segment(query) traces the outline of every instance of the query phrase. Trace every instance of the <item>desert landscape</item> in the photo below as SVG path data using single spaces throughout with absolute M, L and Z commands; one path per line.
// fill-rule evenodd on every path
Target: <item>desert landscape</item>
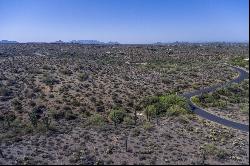
M 60 164 L 109 165 L 122 164 L 126 165 L 181 164 L 249 164 L 249 133 L 222 125 L 205 119 L 193 113 L 187 100 L 181 94 L 227 82 L 235 78 L 239 75 L 230 65 L 240 67 L 247 71 L 249 70 L 249 43 L 180 43 L 176 42 L 168 44 L 93 44 L 61 43 L 28 43 L 0 44 L 0 164 Z M 249 78 L 238 84 L 231 84 L 214 92 L 193 97 L 192 101 L 209 112 L 224 118 L 249 125 Z

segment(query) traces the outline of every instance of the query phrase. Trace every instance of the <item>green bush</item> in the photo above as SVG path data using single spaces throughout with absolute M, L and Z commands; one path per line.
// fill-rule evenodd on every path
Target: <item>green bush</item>
M 220 89 L 216 92 L 219 94 L 224 96 L 228 96 L 232 94 L 227 90 L 229 89 L 223 88 L 221 89 Z
M 186 99 L 183 97 L 179 97 L 181 96 L 170 94 L 172 95 L 168 95 L 160 96 L 160 104 L 161 102 L 164 107 L 166 111 L 167 110 L 171 107 L 175 105 L 177 105 L 184 109 L 187 109 L 188 107 L 188 105 Z
M 187 114 L 187 110 L 178 105 L 174 105 L 170 107 L 167 111 L 167 116 L 177 116 L 185 114 Z
M 124 110 L 122 109 L 113 109 L 109 114 L 110 121 L 111 119 L 115 124 L 115 125 L 123 122 L 124 118 L 126 115 Z
M 147 119 L 150 120 L 149 118 L 155 117 L 159 115 L 165 115 L 163 114 L 173 115 L 171 114 L 175 115 L 179 114 L 181 112 L 183 113 L 190 109 L 190 108 L 186 99 L 183 97 L 173 94 L 165 94 L 167 95 L 155 96 L 151 97 L 147 97 L 144 101 L 144 109 L 146 106 L 145 113 L 147 115 Z M 178 107 L 178 111 L 173 109 L 177 109 Z
M 216 154 L 214 153 L 218 150 L 217 147 L 213 144 L 205 144 L 202 148 L 205 154 L 209 155 L 214 154 Z
M 201 106 L 201 103 L 199 97 L 195 96 L 191 98 L 191 101 L 198 106 Z
M 214 95 L 208 94 L 203 94 L 205 95 L 201 96 L 201 98 L 204 97 L 206 103 L 213 103 L 215 100 L 213 96 Z
M 97 114 L 95 114 L 91 116 L 89 120 L 89 124 L 92 125 L 97 126 L 101 126 L 105 123 L 104 119 L 101 115 Z
M 214 107 L 225 108 L 227 104 L 226 101 L 220 100 L 216 100 L 218 101 L 213 101 L 215 102 L 211 105 Z
M 217 148 L 214 144 L 206 144 L 202 147 L 201 148 L 203 151 L 205 155 L 211 155 L 217 157 L 219 159 L 225 159 L 228 155 L 228 154 L 225 150 Z
M 249 103 L 245 103 L 247 104 L 241 104 L 240 107 L 240 111 L 245 114 L 248 115 L 249 115 Z

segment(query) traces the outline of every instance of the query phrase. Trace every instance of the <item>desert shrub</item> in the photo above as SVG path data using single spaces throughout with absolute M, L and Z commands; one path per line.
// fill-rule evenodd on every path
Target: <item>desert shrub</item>
M 59 80 L 55 79 L 54 77 L 50 75 L 46 75 L 44 79 L 43 78 L 42 82 L 49 86 L 50 85 L 54 85 L 59 83 Z
M 185 112 L 186 114 L 188 109 L 189 110 L 190 108 L 188 103 L 186 99 L 183 97 L 173 94 L 165 94 L 167 95 L 155 96 L 146 98 L 143 102 L 144 106 L 143 105 L 144 109 L 146 106 L 145 113 L 146 114 L 148 119 L 150 118 L 148 117 L 153 117 L 166 114 L 171 115 L 183 114 Z M 180 110 L 175 110 L 175 109 L 179 109 Z M 184 111 L 185 110 L 187 111 Z
M 43 65 L 42 69 L 47 70 L 51 70 L 53 68 L 51 66 L 47 65 Z
M 243 90 L 240 89 L 240 85 L 236 83 L 233 83 L 232 85 L 228 87 L 228 90 L 234 93 L 239 93 Z
M 199 89 L 199 86 L 196 84 L 194 83 L 190 86 L 194 89 Z
M 16 119 L 15 113 L 13 112 L 10 112 L 6 113 L 3 117 L 4 121 L 7 122 L 8 127 L 10 127 L 12 122 Z
M 205 145 L 201 147 L 201 148 L 206 155 L 211 155 L 215 154 L 218 149 L 217 148 L 214 144 L 205 144 Z
M 78 107 L 82 104 L 78 101 L 74 99 L 71 103 L 73 106 Z
M 100 126 L 104 125 L 105 121 L 103 117 L 102 116 L 98 114 L 93 114 L 95 115 L 90 116 L 89 120 L 89 124 L 92 125 L 96 126 Z
M 159 102 L 159 97 L 157 96 L 148 96 L 150 97 L 146 97 L 142 102 L 143 105 L 151 105 Z
M 86 81 L 89 77 L 90 76 L 86 73 L 80 73 L 78 76 L 78 80 L 81 81 Z
M 189 117 L 187 116 L 181 115 L 178 117 L 178 121 L 183 124 L 188 124 L 189 122 Z
M 167 84 L 171 84 L 172 82 L 172 80 L 168 78 L 162 78 L 162 83 Z
M 228 89 L 224 88 L 220 88 L 222 89 L 217 90 L 217 93 L 224 96 L 229 96 L 230 95 L 230 91 L 229 93 Z
M 187 114 L 187 110 L 182 107 L 178 105 L 174 105 L 172 106 L 168 109 L 166 114 L 168 115 L 166 116 L 177 116 L 185 114 Z
M 62 108 L 66 111 L 69 111 L 73 109 L 69 106 L 67 105 Z
M 199 98 L 200 97 L 195 96 L 191 98 L 191 101 L 198 106 L 202 106 L 201 105 Z
M 70 75 L 74 73 L 69 69 L 61 69 L 60 72 L 65 75 Z
M 220 96 L 218 92 L 217 91 L 213 93 L 212 92 L 212 97 L 216 100 L 220 99 Z
M 143 129 L 148 131 L 152 131 L 154 127 L 154 125 L 149 122 L 145 122 L 143 125 Z
M 214 97 L 210 94 L 204 94 L 200 97 L 202 100 L 203 101 L 206 103 L 213 103 L 215 101 Z
M 54 96 L 55 95 L 51 94 L 50 93 L 49 98 L 54 98 Z
M 110 111 L 109 116 L 110 120 L 112 120 L 115 124 L 115 125 L 123 122 L 125 115 L 126 115 L 124 110 L 122 109 L 114 109 Z
M 141 133 L 141 129 L 139 128 L 135 128 L 131 131 L 133 132 L 131 133 L 133 137 L 138 137 Z
M 35 109 L 34 107 L 32 112 L 34 112 L 38 118 L 45 112 L 47 111 L 47 109 L 45 105 L 40 105 L 36 106 Z
M 248 115 L 249 115 L 249 103 L 245 103 L 247 104 L 241 104 L 240 107 L 240 111 L 245 114 Z
M 224 149 L 220 149 L 218 148 L 213 144 L 206 144 L 202 147 L 201 148 L 203 151 L 205 155 L 211 155 L 217 157 L 219 159 L 224 159 L 229 155 Z
M 219 159 L 224 159 L 229 155 L 227 151 L 223 149 L 218 149 L 216 153 L 216 157 Z
M 221 100 L 217 100 L 213 102 L 212 105 L 214 107 L 225 108 L 227 104 L 226 101 Z
M 65 112 L 65 119 L 68 120 L 73 120 L 77 118 L 77 115 L 76 115 L 70 110 L 66 111 Z
M 22 110 L 22 103 L 17 99 L 16 99 L 12 101 L 12 104 L 14 108 L 14 110 L 21 112 Z
M 60 110 L 49 110 L 49 114 L 52 115 L 50 116 L 56 120 L 59 120 L 64 118 L 65 116 L 65 112 Z
M 133 125 L 134 123 L 134 119 L 132 117 L 128 116 L 127 115 L 124 119 L 124 123 L 127 125 Z
M 5 96 L 5 97 L 13 95 L 12 94 L 12 92 L 9 88 L 5 87 L 0 87 L 0 96 Z
M 166 112 L 170 107 L 171 107 L 175 105 L 177 105 L 182 108 L 184 109 L 188 109 L 188 104 L 185 98 L 183 97 L 181 97 L 176 95 L 170 94 L 172 95 L 168 95 L 160 96 L 160 104 L 161 102 L 164 107 Z

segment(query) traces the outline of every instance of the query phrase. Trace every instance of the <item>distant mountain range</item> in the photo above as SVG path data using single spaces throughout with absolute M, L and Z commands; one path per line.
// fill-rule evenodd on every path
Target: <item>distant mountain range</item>
M 13 41 L 5 40 L 1 40 L 0 43 L 6 44 L 9 43 L 19 43 L 17 41 Z
M 106 44 L 103 42 L 101 42 L 97 40 L 73 40 L 69 43 L 85 44 Z
M 112 45 L 121 44 L 118 42 L 111 42 L 113 41 L 107 42 L 107 43 L 96 40 L 73 40 L 69 42 L 65 42 L 61 40 L 57 40 L 59 41 L 51 42 L 49 43 L 58 43 L 56 44 L 60 43 L 58 44 L 63 43 L 69 43 L 84 44 L 108 44 Z M 9 43 L 7 44 L 12 43 L 20 43 L 16 41 L 2 40 L 1 39 L 0 43 L 6 44 Z M 47 43 L 45 42 L 25 42 L 28 43 Z
M 82 44 L 102 44 L 100 45 L 107 44 L 112 44 L 112 45 L 116 44 L 120 44 L 121 43 L 115 42 L 110 42 L 112 41 L 105 43 L 106 42 L 102 42 L 97 40 L 73 40 L 69 42 L 65 42 L 61 40 L 56 41 L 51 43 L 67 43 Z
M 70 43 L 85 44 L 121 44 L 117 42 L 110 42 L 112 41 L 105 43 L 106 42 L 102 42 L 97 40 L 72 40 Z

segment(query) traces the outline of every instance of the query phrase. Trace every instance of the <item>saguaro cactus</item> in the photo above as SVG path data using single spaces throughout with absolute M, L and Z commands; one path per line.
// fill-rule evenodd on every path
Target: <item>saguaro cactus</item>
M 27 115 L 29 115 L 29 119 L 34 127 L 37 127 L 38 120 L 35 112 L 31 112 Z

